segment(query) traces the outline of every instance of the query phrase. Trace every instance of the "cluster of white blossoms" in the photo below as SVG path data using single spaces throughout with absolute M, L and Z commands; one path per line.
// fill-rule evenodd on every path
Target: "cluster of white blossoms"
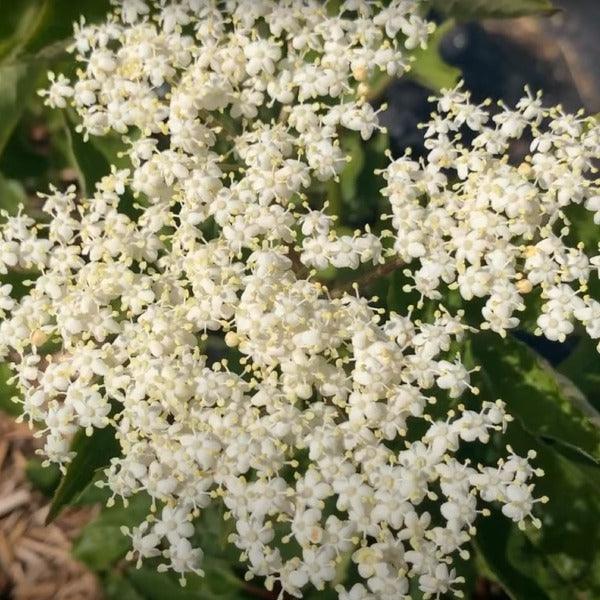
M 38 271 L 22 299 L 13 299 L 10 285 L 0 286 L 0 355 L 13 364 L 26 418 L 43 425 L 47 460 L 68 465 L 74 433 L 114 427 L 121 451 L 103 474 L 114 499 L 147 492 L 153 500 L 153 513 L 130 531 L 133 558 L 153 558 L 179 574 L 202 573 L 203 551 L 195 544 L 194 519 L 213 502 L 223 503 L 236 528 L 229 541 L 239 549 L 248 574 L 299 598 L 308 585 L 320 589 L 338 582 L 338 568 L 348 557 L 363 583 L 337 589 L 341 600 L 395 600 L 408 596 L 411 579 L 427 597 L 461 592 L 452 558 L 466 555 L 478 515 L 487 513 L 486 503 L 498 503 L 509 520 L 537 525 L 532 477 L 542 473 L 512 451 L 492 467 L 461 460 L 459 450 L 485 443 L 511 421 L 502 401 L 481 401 L 456 350 L 468 329 L 460 317 L 440 308 L 429 323 L 381 309 L 360 294 L 331 293 L 314 274 L 328 266 L 351 269 L 398 260 L 421 261 L 414 282 L 421 295 L 437 299 L 440 281 L 458 285 L 463 298 L 489 295 L 483 317 L 499 333 L 516 324 L 514 314 L 529 286 L 540 285 L 547 300 L 539 325 L 548 336 L 562 338 L 573 315 L 596 336 L 598 305 L 584 295 L 584 283 L 597 260 L 564 245 L 565 205 L 575 201 L 600 210 L 594 186 L 583 177 L 598 146 L 598 129 L 582 119 L 542 109 L 537 98 L 524 99 L 515 112 L 500 112 L 487 127 L 488 114 L 457 90 L 445 95 L 427 133 L 431 153 L 424 164 L 401 158 L 386 170 L 395 246 L 385 243 L 390 233 L 378 228 L 341 236 L 318 190 L 322 183 L 334 179 L 347 162 L 339 140 L 348 129 L 367 139 L 379 128 L 376 111 L 364 100 L 368 79 L 379 71 L 399 77 L 410 63 L 405 52 L 425 43 L 432 26 L 423 17 L 421 0 L 345 0 L 333 15 L 323 3 L 311 0 L 161 1 L 123 0 L 102 25 L 77 25 L 73 49 L 83 65 L 74 82 L 54 74 L 44 99 L 52 107 L 75 106 L 86 136 L 120 133 L 129 150 L 130 169 L 115 170 L 100 181 L 91 197 L 81 198 L 74 187 L 43 195 L 44 222 L 36 223 L 22 212 L 6 218 L 0 234 L 0 270 Z M 503 156 L 509 142 L 532 125 L 534 155 L 516 169 Z M 216 359 L 210 348 L 217 340 L 229 347 L 229 361 Z M 466 148 L 457 137 L 464 124 L 478 135 Z M 440 410 L 439 396 L 455 408 Z M 551 118 L 548 134 L 537 128 Z
M 427 157 L 420 161 L 411 160 L 410 153 L 391 163 L 384 174 L 389 185 L 384 191 L 391 203 L 396 253 L 411 266 L 407 270 L 421 297 L 441 299 L 443 288 L 457 289 L 463 299 L 486 298 L 482 311 L 483 326 L 502 334 L 520 324 L 516 313 L 525 309 L 525 296 L 537 290 L 541 301 L 541 313 L 537 320 L 538 332 L 551 340 L 563 341 L 574 329 L 574 320 L 581 321 L 591 338 L 600 340 L 600 303 L 588 294 L 590 277 L 597 279 L 600 263 L 598 248 L 586 248 L 582 242 L 573 242 L 571 215 L 578 205 L 594 213 L 593 221 L 600 225 L 600 184 L 595 163 L 600 155 L 600 124 L 596 118 L 564 113 L 560 107 L 548 109 L 542 106 L 541 95 L 526 94 L 512 110 L 501 104 L 493 111 L 471 102 L 469 93 L 459 87 L 438 99 L 438 111 L 425 126 Z M 517 140 L 529 146 L 529 153 L 519 162 L 511 157 Z

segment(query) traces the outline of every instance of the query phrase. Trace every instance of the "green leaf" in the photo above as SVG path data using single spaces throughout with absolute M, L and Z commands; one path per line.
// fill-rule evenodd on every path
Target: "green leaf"
M 559 452 L 556 444 L 550 445 L 546 436 L 536 436 L 526 430 L 518 417 L 503 435 L 495 436 L 490 443 L 478 450 L 471 448 L 469 457 L 473 463 L 485 462 L 490 465 L 506 454 L 505 446 L 509 444 L 522 457 L 531 449 L 538 454 L 531 462 L 545 474 L 535 480 L 535 497 L 547 496 L 550 502 L 536 506 L 535 513 L 543 522 L 540 530 L 528 526 L 523 532 L 506 519 L 499 520 L 496 531 L 486 530 L 487 519 L 478 520 L 477 549 L 492 558 L 488 565 L 498 579 L 512 594 L 513 598 L 530 599 L 527 582 L 522 590 L 518 584 L 519 578 L 511 577 L 515 572 L 531 579 L 553 600 L 569 600 L 575 597 L 590 599 L 600 597 L 600 547 L 596 544 L 581 544 L 582 539 L 600 539 L 600 523 L 597 517 L 600 510 L 600 492 L 597 485 L 597 470 L 564 457 L 564 452 Z M 499 396 L 499 387 L 520 389 L 521 373 L 507 373 L 508 381 L 484 375 L 481 379 L 482 396 L 487 399 Z M 520 403 L 528 400 L 520 392 L 518 397 L 508 398 L 510 412 L 517 413 Z M 539 407 L 539 420 L 545 419 L 546 404 Z M 503 535 L 502 526 L 509 532 Z M 492 366 L 488 362 L 486 372 Z M 506 347 L 498 350 L 507 352 Z
M 103 579 L 103 590 L 106 600 L 144 600 L 143 596 L 140 595 L 129 581 L 123 576 L 114 572 L 110 572 Z
M 102 429 L 95 429 L 91 436 L 87 436 L 84 431 L 80 431 L 76 434 L 72 448 L 76 454 L 69 466 L 54 496 L 46 522 L 51 522 L 69 502 L 73 500 L 88 484 L 93 478 L 97 470 L 108 465 L 111 459 L 119 454 L 120 446 L 115 436 L 115 430 L 111 425 Z
M 101 136 L 90 136 L 88 142 L 92 144 L 105 159 L 109 165 L 113 165 L 119 168 L 125 168 L 130 166 L 130 162 L 124 145 L 120 137 L 112 133 Z M 131 133 L 130 138 L 135 139 L 135 135 Z
M 43 466 L 41 461 L 37 459 L 31 459 L 26 466 L 26 474 L 28 479 L 34 487 L 42 492 L 45 496 L 51 496 L 59 485 L 61 477 L 60 471 L 58 466 L 54 464 L 47 466 Z
M 594 544 L 582 544 L 581 539 L 598 539 L 600 535 L 600 525 L 597 518 L 600 508 L 600 493 L 584 469 L 564 458 L 549 447 L 539 443 L 516 424 L 509 428 L 508 441 L 518 447 L 522 454 L 526 447 L 534 449 L 537 453 L 534 464 L 544 470 L 544 476 L 536 480 L 536 495 L 546 495 L 550 499 L 547 504 L 538 506 L 536 511 L 542 522 L 542 529 L 527 528 L 524 532 L 514 528 L 508 555 L 513 566 L 534 577 L 551 597 L 560 600 L 579 596 L 593 598 L 600 597 L 600 578 L 595 565 L 600 564 L 600 548 Z
M 397 270 L 388 277 L 389 282 L 386 300 L 386 305 L 389 311 L 393 311 L 402 314 L 406 311 L 409 299 L 403 291 L 403 287 L 406 283 L 407 278 L 403 274 L 401 270 Z
M 418 49 L 413 53 L 414 61 L 411 65 L 411 69 L 408 74 L 410 78 L 416 81 L 422 85 L 434 91 L 439 91 L 443 88 L 447 89 L 452 88 L 456 85 L 461 73 L 460 69 L 452 66 L 445 62 L 440 54 L 440 45 L 446 35 L 455 25 L 454 20 L 450 19 L 439 25 L 434 33 L 428 40 L 428 45 L 426 49 Z
M 600 411 L 600 354 L 597 349 L 597 341 L 592 340 L 584 331 L 580 340 L 573 352 L 572 351 L 568 358 L 558 365 L 557 370 L 571 380 L 586 396 L 589 403 L 598 411 Z
M 521 572 L 508 561 L 508 551 L 509 541 L 514 531 L 514 527 L 500 514 L 494 511 L 491 516 L 479 519 L 477 523 L 477 534 L 473 541 L 474 547 L 491 573 L 502 585 L 505 590 L 513 600 L 549 600 L 550 596 L 539 586 L 535 579 Z
M 12 63 L 0 64 L 0 154 L 1 154 L 26 107 L 28 100 L 37 89 L 44 68 L 42 62 L 34 59 L 30 59 Z
M 198 597 L 194 591 L 186 587 L 182 587 L 178 582 L 173 580 L 167 573 L 158 573 L 155 569 L 150 566 L 143 566 L 139 569 L 130 569 L 126 572 L 126 576 L 138 593 L 148 600 L 198 600 Z
M 221 560 L 215 560 L 208 557 L 204 566 L 205 575 L 203 578 L 197 577 L 192 578 L 189 583 L 190 589 L 206 590 L 216 598 L 236 600 L 239 598 L 239 591 L 245 583 L 233 573 L 233 565 L 238 564 L 238 561 L 232 564 Z
M 377 132 L 367 141 L 363 141 L 359 133 L 351 131 L 345 131 L 341 137 L 341 146 L 345 154 L 351 158 L 342 171 L 338 182 L 331 180 L 325 185 L 329 205 L 328 214 L 337 216 L 336 227 L 336 233 L 351 235 L 356 227 L 363 227 L 365 223 L 372 223 L 378 221 L 375 217 L 381 202 L 381 196 L 379 192 L 385 183 L 381 176 L 375 172 L 382 168 L 388 161 L 385 153 L 389 146 L 389 139 L 387 133 Z
M 327 193 L 327 199 L 328 207 L 327 211 L 330 215 L 339 217 L 342 212 L 342 201 L 341 188 L 337 181 L 333 180 L 328 181 L 326 185 Z
M 71 0 L 19 0 L 18 11 L 14 9 L 3 11 L 3 19 L 5 12 L 17 12 L 12 18 L 13 33 L 0 44 L 0 57 L 5 56 L 15 57 L 24 52 L 37 52 L 46 47 L 59 41 L 72 37 L 73 31 L 73 23 L 80 20 L 80 16 L 84 16 L 87 22 L 97 21 L 106 15 L 110 7 L 109 0 L 87 0 L 83 2 L 75 2 Z M 3 38 L 7 35 L 5 31 Z
M 13 287 L 11 295 L 14 299 L 20 299 L 24 296 L 29 293 L 30 288 L 29 283 L 35 280 L 39 275 L 39 272 L 31 271 L 12 270 L 0 275 L 0 285 L 9 284 Z
M 18 397 L 18 389 L 13 384 L 9 384 L 8 380 L 12 378 L 14 374 L 6 363 L 0 363 L 0 411 L 13 416 L 18 416 L 21 412 L 20 404 L 13 402 L 13 398 Z
M 9 11 L 3 11 L 3 24 L 0 28 L 0 60 L 4 60 L 16 57 L 26 46 L 39 30 L 42 24 L 47 17 L 50 4 L 50 0 L 21 0 L 16 8 L 13 8 Z
M 84 196 L 92 194 L 95 188 L 96 183 L 103 177 L 110 173 L 110 164 L 105 157 L 92 143 L 84 141 L 82 134 L 76 131 L 76 128 L 71 119 L 63 115 L 64 123 L 64 140 L 63 149 L 69 161 L 78 174 L 79 183 Z
M 536 483 L 536 495 L 546 494 L 549 498 L 548 504 L 539 506 L 537 512 L 542 522 L 541 530 L 528 529 L 524 532 L 516 531 L 515 536 L 525 536 L 530 542 L 529 546 L 523 541 L 519 542 L 520 552 L 511 551 L 511 562 L 525 572 L 536 572 L 537 581 L 557 600 L 579 597 L 600 598 L 600 573 L 596 568 L 600 561 L 600 549 L 596 543 L 586 544 L 582 540 L 600 540 L 600 528 L 598 518 L 600 511 L 600 494 L 585 471 L 546 447 L 529 443 L 539 454 L 533 461 L 546 472 Z
M 341 139 L 341 146 L 343 150 L 351 159 L 346 165 L 340 174 L 340 181 L 339 183 L 343 202 L 349 202 L 355 199 L 357 195 L 357 180 L 364 166 L 365 160 L 365 155 L 363 145 L 359 134 L 355 132 L 346 132 Z
M 202 510 L 199 518 L 194 522 L 195 526 L 195 533 L 193 539 L 193 543 L 203 548 L 211 548 L 210 554 L 213 559 L 217 559 L 234 564 L 239 561 L 239 550 L 232 544 L 228 542 L 229 535 L 235 531 L 235 525 L 232 519 L 226 520 L 224 518 L 225 508 L 223 503 L 219 501 L 210 505 Z
M 120 504 L 104 509 L 96 519 L 84 527 L 79 536 L 75 541 L 73 547 L 74 556 L 94 571 L 104 571 L 109 569 L 125 556 L 131 545 L 130 539 L 121 532 L 121 526 L 133 527 L 140 524 L 150 512 L 151 500 L 147 494 L 138 494 L 129 500 L 127 506 Z
M 387 210 L 387 206 L 382 202 L 383 198 L 379 192 L 385 185 L 385 181 L 378 171 L 384 168 L 388 163 L 386 152 L 389 148 L 389 137 L 387 133 L 376 132 L 366 143 L 359 139 L 362 149 L 361 155 L 358 159 L 361 167 L 357 173 L 353 174 L 356 193 L 353 198 L 344 199 L 344 209 L 341 216 L 342 223 L 352 228 L 363 227 L 365 223 L 376 223 L 379 219 L 377 215 Z
M 436 10 L 447 16 L 462 20 L 492 18 L 511 18 L 529 15 L 550 15 L 558 11 L 549 0 L 432 0 L 432 7 Z
M 104 16 L 110 7 L 109 0 L 89 0 L 83 4 L 69 0 L 20 0 L 16 7 L 2 11 L 2 20 L 9 21 L 0 27 L 0 62 L 0 87 L 0 155 L 3 150 L 34 92 L 41 86 L 42 75 L 48 67 L 51 59 L 64 55 L 65 45 L 59 42 L 72 36 L 73 24 L 82 15 L 89 21 L 97 20 Z M 29 56 L 20 58 L 25 52 Z
M 67 111 L 66 115 L 60 115 L 64 123 L 62 140 L 59 138 L 58 143 L 62 146 L 62 150 L 68 161 L 77 172 L 81 189 L 84 196 L 90 195 L 94 192 L 96 184 L 105 176 L 110 174 L 112 165 L 121 168 L 129 166 L 128 160 L 122 153 L 125 149 L 124 144 L 118 136 L 111 134 L 104 136 L 91 136 L 85 142 L 82 134 L 77 131 L 78 118 L 73 111 Z M 134 199 L 128 188 L 121 198 L 119 209 L 130 216 L 135 215 L 135 209 L 133 209 Z
M 305 600 L 339 600 L 339 594 L 334 590 L 330 588 L 327 588 L 323 590 L 314 590 L 310 591 L 304 596 Z M 414 596 L 410 597 L 416 600 Z
M 19 204 L 24 203 L 27 197 L 23 188 L 23 187 L 19 181 L 13 179 L 9 179 L 0 173 L 0 208 L 6 210 L 10 215 L 15 215 L 17 212 Z
M 78 496 L 70 502 L 70 506 L 87 506 L 97 504 L 106 505 L 107 501 L 112 496 L 109 488 L 105 486 L 101 487 L 95 484 L 100 481 L 104 481 L 104 476 L 102 471 L 97 471 L 95 476 Z
M 481 376 L 501 399 L 508 403 L 509 412 L 523 425 L 524 429 L 541 440 L 552 440 L 563 448 L 568 447 L 596 460 L 600 459 L 600 430 L 591 423 L 589 416 L 581 409 L 586 407 L 577 403 L 577 399 L 569 391 L 556 372 L 531 349 L 523 343 L 510 336 L 504 339 L 490 333 L 479 333 L 472 338 L 472 349 L 476 363 L 483 366 Z
M 243 581 L 233 578 L 230 571 L 225 573 L 221 570 L 216 570 L 209 566 L 205 566 L 205 578 L 192 574 L 186 575 L 186 586 L 182 587 L 173 573 L 158 573 L 153 567 L 144 565 L 139 569 L 130 569 L 126 572 L 126 576 L 138 593 L 148 600 L 237 600 L 241 599 L 240 589 L 243 585 Z
M 560 454 L 571 461 L 589 467 L 600 467 L 600 460 L 581 449 L 560 439 L 550 436 L 541 435 L 540 438 L 544 443 L 552 447 Z
M 95 571 L 102 571 L 106 570 L 125 555 L 130 547 L 130 539 L 125 536 L 121 531 L 119 525 L 97 525 L 93 524 L 86 527 L 83 534 L 77 539 L 73 546 L 72 551 L 75 558 L 83 563 L 91 569 Z

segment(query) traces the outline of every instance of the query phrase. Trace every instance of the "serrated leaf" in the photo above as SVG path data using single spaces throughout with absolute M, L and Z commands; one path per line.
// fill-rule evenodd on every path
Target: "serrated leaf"
M 50 523 L 60 512 L 66 506 L 84 489 L 93 478 L 97 470 L 108 465 L 111 459 L 119 454 L 120 446 L 115 436 L 115 430 L 111 425 L 101 429 L 95 429 L 91 436 L 87 436 L 84 431 L 79 431 L 76 435 L 72 447 L 76 455 L 69 464 L 66 472 L 53 498 L 46 522 Z
M 569 396 L 556 373 L 531 349 L 523 343 L 510 336 L 504 339 L 489 333 L 481 333 L 473 336 L 472 345 L 475 361 L 483 367 L 481 376 L 490 383 L 491 387 L 508 405 L 510 413 L 521 423 L 525 430 L 542 440 L 546 438 L 559 441 L 562 445 L 577 449 L 596 460 L 600 457 L 600 430 L 592 424 L 590 420 Z
M 558 11 L 549 0 L 432 0 L 432 7 L 443 14 L 450 17 L 463 20 L 490 18 L 511 18 L 529 15 L 550 15 Z
M 428 40 L 428 44 L 426 49 L 419 49 L 413 53 L 414 61 L 411 66 L 408 76 L 422 85 L 432 90 L 437 92 L 444 88 L 446 89 L 453 88 L 457 83 L 461 73 L 459 69 L 445 62 L 440 53 L 440 46 L 445 36 L 455 25 L 454 20 L 450 19 L 439 26 L 433 34 Z

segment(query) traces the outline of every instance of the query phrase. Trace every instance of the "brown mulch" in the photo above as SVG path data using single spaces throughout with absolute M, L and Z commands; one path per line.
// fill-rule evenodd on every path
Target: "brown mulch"
M 99 600 L 103 597 L 95 575 L 71 556 L 71 543 L 81 529 L 93 516 L 94 508 L 84 507 L 65 510 L 54 522 L 45 527 L 44 523 L 48 510 L 48 499 L 30 485 L 25 472 L 27 461 L 33 457 L 38 444 L 29 428 L 0 413 L 0 600 Z

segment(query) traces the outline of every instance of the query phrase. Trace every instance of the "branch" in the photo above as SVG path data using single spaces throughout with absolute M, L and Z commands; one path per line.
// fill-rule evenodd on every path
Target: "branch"
M 245 583 L 243 587 L 248 594 L 257 598 L 261 598 L 265 600 L 276 600 L 277 596 L 272 592 L 260 587 Z
M 354 281 L 346 282 L 342 285 L 338 287 L 334 287 L 329 290 L 332 297 L 338 298 L 352 291 L 354 287 L 363 288 L 367 288 L 380 278 L 390 274 L 406 263 L 399 257 L 394 257 L 394 258 L 370 271 L 365 273 Z
M 288 252 L 287 257 L 291 260 L 292 264 L 292 269 L 298 279 L 303 279 L 307 278 L 310 272 L 308 268 L 302 263 L 299 254 L 292 243 L 288 245 Z

